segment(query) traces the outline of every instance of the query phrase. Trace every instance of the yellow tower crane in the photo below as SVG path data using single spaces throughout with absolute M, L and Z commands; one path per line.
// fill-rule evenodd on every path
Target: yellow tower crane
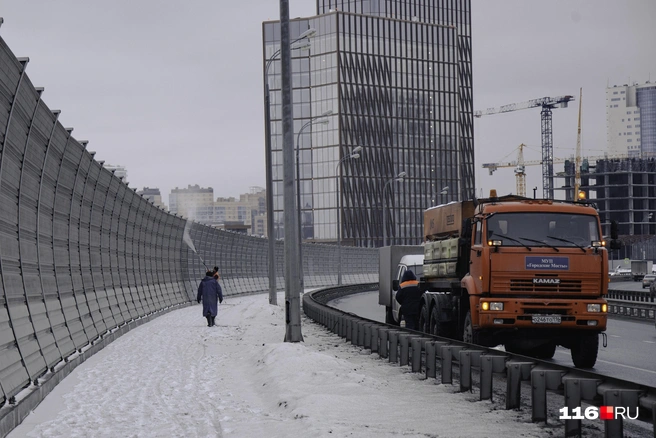
M 525 165 L 524 161 L 523 152 L 524 144 L 520 144 L 518 150 L 517 161 L 517 165 L 514 170 L 516 177 L 516 187 L 517 195 L 526 197 L 526 182 Z
M 524 159 L 523 148 L 527 146 L 523 143 L 518 146 L 518 149 L 517 157 L 515 161 L 507 162 L 485 163 L 481 166 L 488 169 L 490 175 L 492 175 L 498 168 L 513 167 L 516 178 L 516 194 L 520 196 L 526 196 L 526 174 L 525 169 L 526 165 L 538 165 L 542 162 L 538 160 L 526 162 Z

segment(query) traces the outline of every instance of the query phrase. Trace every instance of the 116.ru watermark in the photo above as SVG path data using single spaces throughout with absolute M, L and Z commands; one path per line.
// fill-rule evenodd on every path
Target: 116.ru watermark
M 560 414 L 559 419 L 564 420 L 593 420 L 597 419 L 606 420 L 627 419 L 636 420 L 638 417 L 638 406 L 633 413 L 629 407 L 606 406 L 597 407 L 595 406 L 591 406 L 584 409 L 580 407 L 572 408 L 571 412 L 567 406 L 559 409 Z

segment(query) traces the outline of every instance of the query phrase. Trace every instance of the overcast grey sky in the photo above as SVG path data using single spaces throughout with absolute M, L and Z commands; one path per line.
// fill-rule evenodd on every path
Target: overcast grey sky
M 237 196 L 253 186 L 264 186 L 261 22 L 280 18 L 278 0 L 246 0 L 230 2 L 223 0 L 115 0 L 108 2 L 81 0 L 1 0 L 0 15 L 5 20 L 0 33 L 17 57 L 31 57 L 27 72 L 34 85 L 46 88 L 43 98 L 51 109 L 62 109 L 60 119 L 78 140 L 86 139 L 99 160 L 127 166 L 130 187 L 159 187 L 167 204 L 170 189 L 195 184 L 214 187 L 215 196 Z M 518 0 L 472 0 L 475 110 L 547 96 L 576 95 L 583 86 L 583 148 L 585 155 L 601 155 L 606 146 L 605 85 L 656 80 L 656 59 L 654 55 L 656 0 L 562 0 L 540 1 Z M 540 159 L 540 110 L 536 108 L 477 119 L 475 123 L 477 187 L 507 193 L 516 189 L 513 169 L 499 169 L 492 178 L 480 167 L 480 163 L 515 159 L 518 144 L 527 143 L 526 160 Z M 577 101 L 568 108 L 553 110 L 554 154 L 561 158 L 575 153 L 578 106 Z M 315 15 L 315 0 L 290 0 L 291 17 Z M 527 190 L 537 185 L 541 194 L 541 166 L 527 167 Z

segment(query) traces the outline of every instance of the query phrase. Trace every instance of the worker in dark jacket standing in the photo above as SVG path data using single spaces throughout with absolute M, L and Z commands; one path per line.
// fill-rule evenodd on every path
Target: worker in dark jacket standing
M 401 305 L 400 314 L 404 317 L 406 324 L 406 328 L 417 330 L 419 325 L 419 318 L 422 292 L 420 291 L 416 277 L 413 271 L 409 269 L 405 271 L 402 277 L 399 290 L 396 294 L 396 301 Z
M 215 318 L 218 313 L 218 303 L 223 302 L 223 296 L 221 287 L 217 280 L 214 276 L 216 272 L 208 271 L 198 287 L 197 302 L 200 304 L 202 300 L 203 306 L 203 316 L 207 318 L 208 326 L 209 327 L 215 326 Z

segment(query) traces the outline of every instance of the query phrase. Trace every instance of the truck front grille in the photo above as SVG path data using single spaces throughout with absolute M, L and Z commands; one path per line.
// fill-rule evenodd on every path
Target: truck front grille
M 533 279 L 530 278 L 526 279 L 510 279 L 510 292 L 558 292 L 579 293 L 582 291 L 581 280 L 560 279 L 560 284 L 533 284 Z

